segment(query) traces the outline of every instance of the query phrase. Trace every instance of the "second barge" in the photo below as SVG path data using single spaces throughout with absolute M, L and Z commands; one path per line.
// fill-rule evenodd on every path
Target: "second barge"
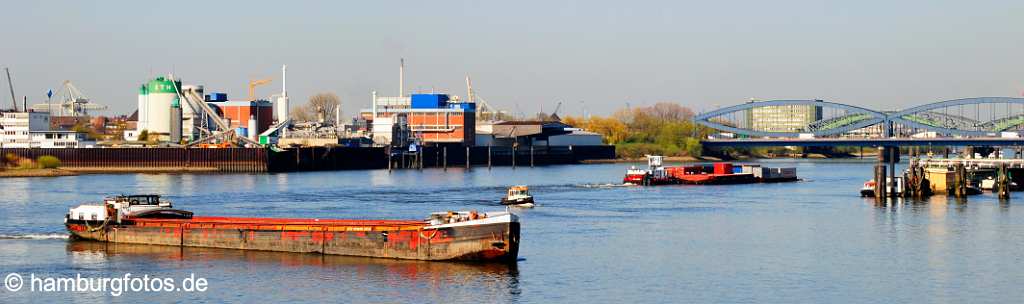
M 641 185 L 691 184 L 699 185 L 732 184 L 786 182 L 797 181 L 796 168 L 770 168 L 757 165 L 745 165 L 735 166 L 730 163 L 720 162 L 709 165 L 696 165 L 673 167 L 664 167 L 663 162 L 663 156 L 648 156 L 648 169 L 639 169 L 635 167 L 628 169 L 623 180 L 624 184 Z
M 442 212 L 431 214 L 427 220 L 376 220 L 196 217 L 189 211 L 173 209 L 170 202 L 161 200 L 156 194 L 108 197 L 102 204 L 84 205 L 70 209 L 65 218 L 65 226 L 74 238 L 106 242 L 191 247 L 202 247 L 293 252 L 419 260 L 464 260 L 514 262 L 517 258 L 519 248 L 520 228 L 517 215 L 507 212 Z

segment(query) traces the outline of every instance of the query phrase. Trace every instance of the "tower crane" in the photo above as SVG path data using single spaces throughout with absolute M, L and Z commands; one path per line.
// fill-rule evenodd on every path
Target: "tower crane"
M 256 100 L 255 92 L 255 88 L 258 86 L 264 85 L 269 83 L 273 80 L 268 78 L 266 79 L 251 80 L 248 85 L 248 96 L 249 100 Z

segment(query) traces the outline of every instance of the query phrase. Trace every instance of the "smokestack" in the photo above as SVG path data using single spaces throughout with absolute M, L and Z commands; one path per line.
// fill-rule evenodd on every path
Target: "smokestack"
M 278 122 L 282 122 L 289 118 L 289 102 L 286 88 L 287 66 L 283 64 L 282 69 L 282 91 L 276 103 L 276 109 L 275 113 Z
M 400 58 L 400 70 L 399 91 L 399 97 L 404 97 L 404 92 L 405 94 L 404 87 L 404 58 Z
M 340 114 L 341 116 L 341 109 L 340 105 L 336 107 L 335 112 L 335 127 L 336 129 L 341 127 L 342 124 L 341 123 L 342 120 Z

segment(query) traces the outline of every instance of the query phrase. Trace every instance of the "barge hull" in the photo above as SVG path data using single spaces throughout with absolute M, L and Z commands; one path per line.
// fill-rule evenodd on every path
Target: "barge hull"
M 75 238 L 105 242 L 118 243 L 290 252 L 421 260 L 515 261 L 518 255 L 520 227 L 518 221 L 485 223 L 470 225 L 444 225 L 432 227 L 416 221 L 362 221 L 328 220 L 318 221 L 265 219 L 198 218 L 190 220 L 139 219 L 117 224 L 88 221 L 69 220 L 65 226 Z

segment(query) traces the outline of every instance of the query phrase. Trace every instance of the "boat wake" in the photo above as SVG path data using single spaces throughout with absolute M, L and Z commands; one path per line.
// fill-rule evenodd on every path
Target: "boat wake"
M 631 187 L 636 185 L 630 184 L 619 184 L 609 183 L 605 183 L 603 184 L 582 184 L 578 185 L 578 187 L 587 188 L 610 188 L 627 187 Z
M 61 233 L 50 233 L 46 234 L 0 234 L 0 240 L 37 240 L 60 239 L 68 239 L 70 235 Z

